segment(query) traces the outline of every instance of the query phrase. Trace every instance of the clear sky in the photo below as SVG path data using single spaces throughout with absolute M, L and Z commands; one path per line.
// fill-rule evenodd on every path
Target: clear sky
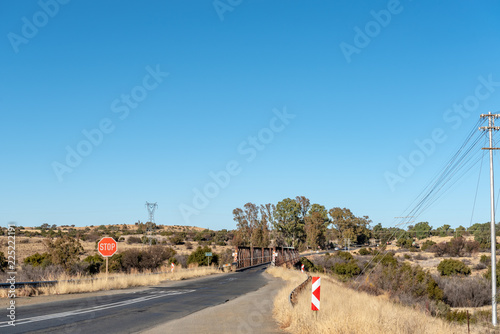
M 134 223 L 147 220 L 146 201 L 157 202 L 156 223 L 192 225 L 214 229 L 235 228 L 231 210 L 248 202 L 263 204 L 301 195 L 329 208 L 348 207 L 357 215 L 368 215 L 376 223 L 391 226 L 462 142 L 482 113 L 500 111 L 500 4 L 496 1 L 312 1 L 225 0 L 215 1 L 77 1 L 59 0 L 23 1 L 7 0 L 0 3 L 0 143 L 1 165 L 0 217 L 4 226 L 10 222 L 33 227 L 44 223 L 86 225 Z M 435 227 L 445 224 L 469 226 L 479 171 L 476 167 L 434 206 L 415 219 L 428 221 Z M 489 194 L 487 170 L 483 168 L 473 223 L 489 221 Z M 398 173 L 402 159 L 416 163 L 408 170 Z M 414 141 L 427 143 L 423 150 Z

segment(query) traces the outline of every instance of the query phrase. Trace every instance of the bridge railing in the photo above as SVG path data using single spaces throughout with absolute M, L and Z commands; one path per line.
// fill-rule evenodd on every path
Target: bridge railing
M 285 263 L 297 262 L 299 259 L 299 254 L 297 250 L 293 248 L 281 247 L 266 248 L 256 247 L 237 247 L 236 252 L 237 256 L 235 260 L 236 268 L 239 269 L 246 268 L 262 264 L 269 263 L 273 262 L 273 254 L 278 254 L 274 259 L 276 265 L 281 265 Z

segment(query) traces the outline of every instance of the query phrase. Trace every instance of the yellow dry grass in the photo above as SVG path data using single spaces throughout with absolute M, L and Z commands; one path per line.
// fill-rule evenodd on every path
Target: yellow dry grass
M 169 267 L 162 268 L 161 273 L 154 273 L 148 272 L 140 274 L 136 272 L 128 274 L 109 274 L 107 282 L 104 274 L 95 275 L 93 280 L 81 277 L 71 277 L 64 275 L 53 279 L 61 281 L 53 286 L 42 287 L 35 289 L 31 287 L 21 288 L 16 290 L 16 296 L 60 295 L 63 294 L 80 293 L 100 291 L 123 289 L 132 287 L 151 286 L 157 285 L 165 281 L 170 280 L 174 281 L 220 273 L 219 269 L 213 267 L 200 267 L 184 269 L 185 268 L 176 268 L 172 274 Z M 1 289 L 0 294 L 1 299 L 7 297 L 7 289 Z M 79 281 L 67 281 L 69 280 L 81 280 Z
M 396 334 L 425 333 L 467 333 L 467 326 L 461 326 L 449 323 L 411 308 L 402 306 L 382 298 L 373 296 L 346 288 L 336 281 L 324 275 L 321 275 L 321 309 L 317 312 L 311 311 L 311 287 L 310 283 L 299 296 L 297 305 L 293 308 L 288 301 L 290 291 L 305 279 L 305 275 L 297 271 L 274 267 L 267 270 L 270 274 L 288 281 L 288 283 L 277 295 L 274 304 L 274 317 L 282 328 L 294 333 L 342 333 L 371 334 L 382 333 L 387 334 L 392 333 Z M 483 327 L 471 327 L 471 333 L 488 333 L 487 329 Z

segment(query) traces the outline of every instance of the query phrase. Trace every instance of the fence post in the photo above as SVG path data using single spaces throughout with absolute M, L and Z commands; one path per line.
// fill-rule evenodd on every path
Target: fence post
M 253 246 L 250 246 L 250 266 L 253 266 Z

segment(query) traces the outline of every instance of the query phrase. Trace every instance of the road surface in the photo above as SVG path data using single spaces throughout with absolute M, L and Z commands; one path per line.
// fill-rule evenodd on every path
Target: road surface
M 262 266 L 236 273 L 232 273 L 178 282 L 171 282 L 132 293 L 124 293 L 83 298 L 20 307 L 16 308 L 16 327 L 8 326 L 6 321 L 0 322 L 0 333 L 6 333 L 108 333 L 135 333 L 154 328 L 173 320 L 182 318 L 188 315 L 206 308 L 222 304 L 250 292 L 255 291 L 267 284 L 267 280 L 262 274 L 266 267 Z M 214 319 L 214 321 L 230 321 L 230 319 Z M 3 308 L 6 315 L 7 310 Z

